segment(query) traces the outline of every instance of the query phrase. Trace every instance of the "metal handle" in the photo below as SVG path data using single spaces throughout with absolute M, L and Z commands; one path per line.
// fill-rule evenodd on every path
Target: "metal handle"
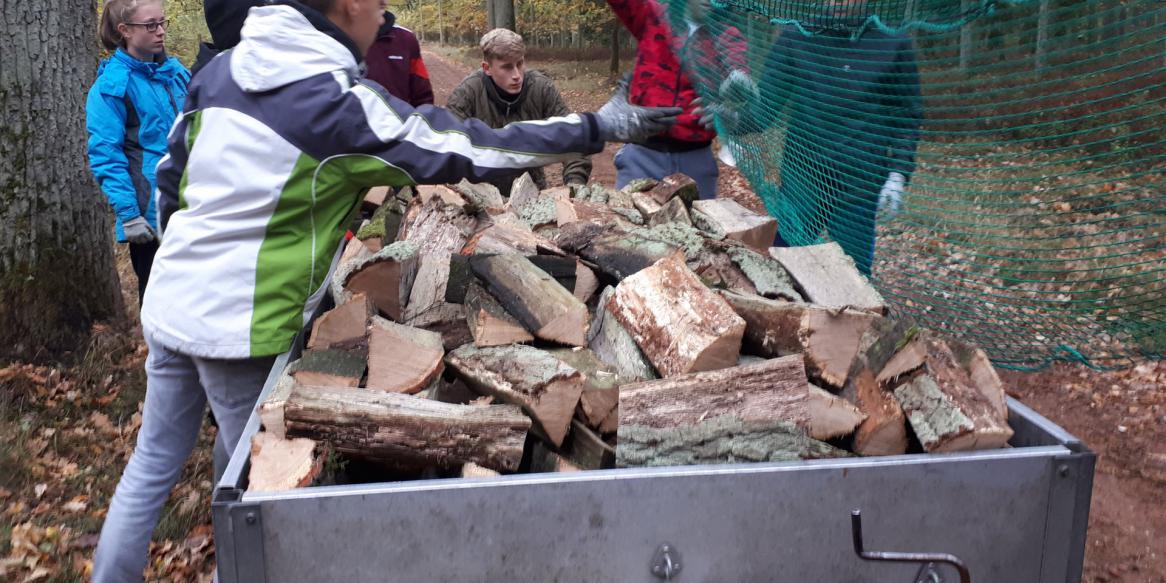
M 950 565 L 958 571 L 961 583 L 971 583 L 971 577 L 967 566 L 956 556 L 944 553 L 916 553 L 864 551 L 861 521 L 861 510 L 855 509 L 851 514 L 853 544 L 855 552 L 862 560 L 875 561 L 922 563 L 925 569 L 928 563 L 942 563 Z

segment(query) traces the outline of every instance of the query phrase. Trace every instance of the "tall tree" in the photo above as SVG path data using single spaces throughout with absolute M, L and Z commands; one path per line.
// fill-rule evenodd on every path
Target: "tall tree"
M 48 359 L 81 345 L 94 321 L 118 316 L 123 312 L 112 253 L 111 219 L 106 202 L 91 178 L 86 159 L 85 98 L 96 71 L 95 11 L 93 4 L 56 0 L 0 2 L 0 155 L 0 358 L 16 356 Z
M 494 4 L 494 26 L 498 28 L 503 28 L 515 31 L 517 30 L 515 6 L 513 0 L 491 0 Z

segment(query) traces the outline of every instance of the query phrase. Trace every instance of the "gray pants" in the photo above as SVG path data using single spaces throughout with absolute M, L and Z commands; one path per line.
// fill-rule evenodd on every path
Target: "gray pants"
M 719 172 L 711 147 L 684 152 L 663 152 L 633 144 L 625 144 L 616 153 L 614 163 L 617 170 L 616 188 L 621 189 L 634 179 L 645 178 L 660 179 L 676 173 L 682 173 L 694 179 L 698 186 L 700 199 L 711 199 L 716 197 L 718 176 Z
M 274 361 L 274 356 L 235 360 L 218 360 L 198 358 L 178 353 L 148 339 L 149 354 L 146 361 L 147 385 L 142 421 L 135 449 L 123 473 L 111 502 L 95 554 L 92 582 L 141 582 L 148 557 L 148 546 L 162 509 L 196 443 L 208 401 L 217 421 L 221 440 L 215 444 L 233 452 Z

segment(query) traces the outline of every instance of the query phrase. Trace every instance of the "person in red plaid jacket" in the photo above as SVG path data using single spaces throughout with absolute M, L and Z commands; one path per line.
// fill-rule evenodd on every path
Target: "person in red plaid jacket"
M 718 169 L 710 144 L 716 136 L 716 130 L 701 124 L 699 108 L 693 102 L 699 97 L 693 78 L 706 93 L 741 92 L 757 92 L 748 73 L 745 41 L 737 27 L 727 26 L 714 30 L 704 23 L 710 7 L 707 0 L 689 0 L 686 4 L 674 3 L 684 14 L 669 15 L 667 8 L 656 0 L 606 0 L 609 6 L 637 41 L 637 55 L 629 90 L 631 103 L 644 106 L 675 106 L 683 108 L 684 112 L 669 132 L 657 136 L 642 144 L 627 144 L 616 153 L 617 188 L 621 188 L 634 179 L 643 178 L 659 179 L 680 171 L 696 180 L 702 198 L 715 198 Z M 683 29 L 673 30 L 672 22 L 685 25 Z

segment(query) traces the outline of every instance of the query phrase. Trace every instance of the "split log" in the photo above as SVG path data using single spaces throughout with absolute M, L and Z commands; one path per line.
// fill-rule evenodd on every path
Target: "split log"
M 265 430 L 278 438 L 286 438 L 284 416 L 284 409 L 287 400 L 296 384 L 295 379 L 290 375 L 291 366 L 289 366 L 280 377 L 275 387 L 258 407 L 258 414 Z
M 465 345 L 447 354 L 446 362 L 465 382 L 479 392 L 491 395 L 506 402 L 522 406 L 536 421 L 552 444 L 559 447 L 567 433 L 577 403 L 586 384 L 584 375 L 546 352 L 526 345 L 517 345 L 483 348 Z
M 761 363 L 622 385 L 619 390 L 619 430 L 621 442 L 626 428 L 637 427 L 672 429 L 695 426 L 710 416 L 726 416 L 745 422 L 786 422 L 801 428 L 808 437 L 822 440 L 849 435 L 865 418 L 853 405 L 809 383 L 800 356 L 792 355 Z
M 630 195 L 633 205 L 643 216 L 648 217 L 650 222 L 652 217 L 662 209 L 663 205 L 655 200 L 655 199 L 649 192 L 636 192 Z
M 588 346 L 600 360 L 610 366 L 622 377 L 631 381 L 655 379 L 656 375 L 649 362 L 631 335 L 607 308 L 615 289 L 607 286 L 598 300 L 596 314 L 588 334 Z
M 341 350 L 326 349 L 305 351 L 300 360 L 295 362 L 292 374 L 297 383 L 347 387 L 358 387 L 365 371 L 366 365 L 364 356 Z
M 777 259 L 797 284 L 806 300 L 815 304 L 833 307 L 849 307 L 882 315 L 886 313 L 886 302 L 863 275 L 859 272 L 853 261 L 835 241 L 827 244 L 784 248 L 774 247 L 769 249 L 770 254 Z
M 463 381 L 456 379 L 451 382 L 441 378 L 440 382 L 435 383 L 426 397 L 432 400 L 453 404 L 464 404 L 487 405 L 493 401 L 492 397 L 484 397 L 467 387 Z
M 841 396 L 856 407 L 866 418 L 859 426 L 855 432 L 852 449 L 855 453 L 863 456 L 896 455 L 905 454 L 908 446 L 905 417 L 902 408 L 892 394 L 881 389 L 869 369 L 863 368 L 851 376 Z
M 395 320 L 401 319 L 417 273 L 419 245 L 413 242 L 396 242 L 367 258 L 348 264 L 337 270 L 336 276 L 338 281 L 342 282 L 342 288 L 351 294 L 364 293 L 373 303 L 378 311 Z
M 444 350 L 440 334 L 396 323 L 374 316 L 369 329 L 368 379 L 366 387 L 370 390 L 414 394 L 429 386 L 443 371 Z
M 635 232 L 627 233 L 621 231 L 599 236 L 577 251 L 580 256 L 595 264 L 602 272 L 618 282 L 650 266 L 677 251 L 676 246 Z
M 506 208 L 512 211 L 521 208 L 538 197 L 540 193 L 539 189 L 529 173 L 527 172 L 514 181 L 511 188 L 509 200 L 507 201 Z
M 377 251 L 385 245 L 390 244 L 396 240 L 407 206 L 405 202 L 395 197 L 390 196 L 378 207 L 367 224 L 363 225 L 355 234 L 356 238 L 366 242 L 373 251 Z
M 537 197 L 518 207 L 512 205 L 511 210 L 534 231 L 544 227 L 557 225 L 557 206 L 556 201 L 561 198 L 570 198 L 570 191 L 565 186 L 557 189 L 549 189 L 540 193 Z
M 991 362 L 982 349 L 965 343 L 948 339 L 947 343 L 953 352 L 960 365 L 968 375 L 972 385 L 980 391 L 991 404 L 999 417 L 1006 419 L 1008 415 L 1006 392 L 1003 384 Z
M 721 295 L 746 323 L 745 344 L 748 350 L 764 357 L 782 356 L 802 352 L 811 375 L 834 387 L 840 388 L 845 385 L 864 334 L 878 316 L 868 313 L 849 309 L 833 310 L 809 304 L 784 302 L 722 291 Z
M 692 206 L 700 195 L 697 183 L 687 175 L 678 173 L 665 177 L 646 191 L 658 204 L 663 205 L 675 198 L 681 199 L 686 206 Z
M 446 285 L 449 278 L 450 256 L 461 252 L 476 229 L 477 221 L 460 209 L 446 204 L 436 197 L 423 204 L 421 211 L 407 230 L 406 240 L 415 241 L 420 245 L 420 259 L 415 283 L 409 298 L 407 311 L 403 319 L 410 320 L 434 306 L 444 301 Z
M 659 208 L 659 210 L 647 217 L 649 227 L 673 222 L 692 225 L 693 223 L 689 213 L 683 202 L 680 198 L 673 198 Z
M 476 281 L 469 264 L 468 256 L 456 254 L 450 256 L 449 265 L 449 275 L 446 286 L 444 301 L 448 303 L 463 304 L 470 284 Z
M 593 297 L 599 286 L 599 281 L 594 272 L 594 271 L 579 261 L 576 261 L 575 274 L 575 284 L 572 290 L 573 295 L 581 302 L 586 303 Z
M 450 265 L 452 254 L 442 251 L 436 251 L 428 254 L 422 254 L 419 259 L 416 276 L 402 317 L 404 321 L 410 320 L 427 311 L 435 305 L 445 301 L 447 286 L 450 276 Z
M 981 387 L 974 386 L 972 380 L 946 342 L 932 334 L 920 334 L 910 343 L 922 348 L 925 359 L 920 371 L 909 381 L 896 388 L 894 392 L 924 449 L 929 452 L 942 452 L 997 448 L 1005 445 L 1013 433 L 1007 422 L 1007 413 L 1001 414 L 996 399 L 986 396 Z
M 287 435 L 308 437 L 329 444 L 337 451 L 354 456 L 375 459 L 398 467 L 455 467 L 468 461 L 498 471 L 513 471 L 519 466 L 530 421 L 519 408 L 511 405 L 472 406 L 447 404 L 402 394 L 348 388 L 296 385 L 287 400 L 283 412 Z
M 599 428 L 618 406 L 618 387 L 626 381 L 620 378 L 614 369 L 599 359 L 595 353 L 587 349 L 575 348 L 573 349 L 558 349 L 550 351 L 553 356 L 583 374 L 586 379 L 586 385 L 580 397 L 580 406 L 589 427 Z
M 595 202 L 575 200 L 568 198 L 561 198 L 556 200 L 556 218 L 559 228 L 574 222 L 582 221 L 593 222 L 604 224 L 617 224 L 625 223 L 629 225 L 643 224 L 644 220 L 638 211 L 632 209 L 614 208 L 607 205 Z
M 926 342 L 916 333 L 907 337 L 894 354 L 879 373 L 876 380 L 882 386 L 890 386 L 896 384 L 899 379 L 921 368 L 925 363 L 927 356 Z
M 251 448 L 248 492 L 273 492 L 286 491 L 311 485 L 319 475 L 323 467 L 324 456 L 320 454 L 319 444 L 312 440 L 303 438 L 290 439 L 282 439 L 268 432 L 259 432 L 252 437 Z
M 462 466 L 460 476 L 463 478 L 472 478 L 495 477 L 500 476 L 499 472 L 483 467 L 473 463 L 467 463 Z
M 461 251 L 462 255 L 515 253 L 523 255 L 535 255 L 543 248 L 559 254 L 563 253 L 550 240 L 533 232 L 522 220 L 509 212 L 493 217 L 493 224 L 473 235 Z
M 362 352 L 367 352 L 367 327 L 370 319 L 375 312 L 375 308 L 365 293 L 353 294 L 351 300 L 328 311 L 314 321 L 307 345 L 307 350 L 320 350 L 332 348 Z
M 692 223 L 700 229 L 740 242 L 754 249 L 765 250 L 772 246 L 776 237 L 778 225 L 776 219 L 750 211 L 732 199 L 725 198 L 706 200 L 699 200 L 692 203 Z
M 616 289 L 607 307 L 632 336 L 659 373 L 664 377 L 693 372 L 719 369 L 735 365 L 746 326 L 744 320 L 737 316 L 726 301 L 708 288 L 686 267 L 680 254 L 674 254 L 623 280 Z
M 471 258 L 471 267 L 476 275 L 487 283 L 490 293 L 498 299 L 502 306 L 538 338 L 575 346 L 585 346 L 589 314 L 586 306 L 552 278 L 525 257 L 517 255 L 496 255 L 492 256 L 475 256 Z
M 505 206 L 505 201 L 497 187 L 489 183 L 471 183 L 465 179 L 451 187 L 472 204 L 474 208 L 486 211 L 502 211 Z
M 465 307 L 459 304 L 439 302 L 420 314 L 405 322 L 406 325 L 438 333 L 441 337 L 444 349 L 448 351 L 467 343 L 472 342 L 473 338 L 467 325 Z
M 466 320 L 475 346 L 480 347 L 500 346 L 533 341 L 534 337 L 483 288 L 476 283 L 471 285 L 465 299 Z

